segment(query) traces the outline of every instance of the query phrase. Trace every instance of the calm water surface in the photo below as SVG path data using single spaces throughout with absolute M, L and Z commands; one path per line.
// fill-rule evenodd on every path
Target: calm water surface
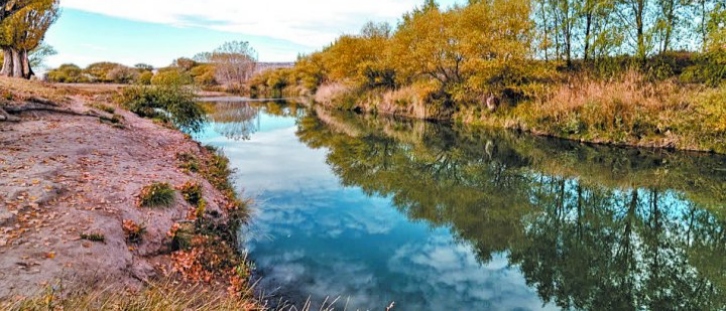
M 222 148 L 238 172 L 238 184 L 244 195 L 257 200 L 250 226 L 243 234 L 250 259 L 254 260 L 260 279 L 258 287 L 266 296 L 283 297 L 300 306 L 308 297 L 317 303 L 340 296 L 335 308 L 382 310 L 394 301 L 396 310 L 584 310 L 675 309 L 712 310 L 726 307 L 726 162 L 723 157 L 590 146 L 505 133 L 490 133 L 418 122 L 335 114 L 276 104 L 211 103 L 210 121 L 196 137 L 199 141 Z

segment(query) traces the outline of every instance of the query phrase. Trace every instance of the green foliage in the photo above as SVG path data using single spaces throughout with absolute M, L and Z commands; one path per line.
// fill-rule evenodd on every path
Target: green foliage
M 218 85 L 216 78 L 215 79 L 216 68 L 214 64 L 198 64 L 190 69 L 189 73 L 192 78 L 195 85 L 205 87 L 213 86 Z
M 197 158 L 192 154 L 184 152 L 177 154 L 177 159 L 181 162 L 179 166 L 181 168 L 187 170 L 191 172 L 198 172 L 199 170 L 199 163 Z
M 81 233 L 80 236 L 81 239 L 97 242 L 105 243 L 105 235 L 104 235 L 101 233 L 91 233 L 87 234 L 85 233 Z
M 188 183 L 183 184 L 179 189 L 182 195 L 187 202 L 194 206 L 199 206 L 202 201 L 202 189 L 200 184 L 191 182 L 186 182 Z
M 170 206 L 174 201 L 174 190 L 169 183 L 162 183 L 156 182 L 142 188 L 137 198 L 137 207 L 149 207 Z
M 151 85 L 152 79 L 154 75 L 153 76 L 153 72 L 149 71 L 144 71 L 139 75 L 137 80 L 136 82 L 141 85 Z
M 164 86 L 137 86 L 125 87 L 116 97 L 116 101 L 125 108 L 143 117 L 154 118 L 170 118 L 176 126 L 185 131 L 195 132 L 199 130 L 203 121 L 204 113 L 199 105 L 194 100 L 194 95 L 190 90 L 176 85 Z
M 43 63 L 46 58 L 50 56 L 57 55 L 58 52 L 51 46 L 45 43 L 41 43 L 38 47 L 30 51 L 29 56 L 28 54 L 30 66 L 34 68 L 40 67 L 44 67 Z M 0 55 L 0 61 L 2 61 L 2 57 Z
M 85 83 L 90 81 L 89 77 L 85 75 L 82 69 L 76 65 L 72 64 L 62 64 L 59 68 L 51 70 L 46 73 L 46 79 L 51 82 L 70 83 Z
M 151 84 L 157 86 L 176 86 L 189 85 L 193 83 L 192 77 L 187 73 L 179 69 L 175 68 L 167 68 L 162 70 L 161 70 L 155 75 L 151 79 Z
M 141 72 L 150 72 L 154 70 L 154 67 L 151 65 L 143 63 L 139 63 L 135 65 L 133 67 Z
M 0 6 L 9 6 L 19 9 L 16 13 L 3 21 L 0 15 L 0 47 L 4 48 L 9 47 L 18 50 L 30 51 L 34 50 L 40 46 L 48 29 L 57 20 L 59 13 L 59 0 L 34 0 L 32 1 L 24 1 L 17 3 L 19 1 L 4 2 L 0 2 Z

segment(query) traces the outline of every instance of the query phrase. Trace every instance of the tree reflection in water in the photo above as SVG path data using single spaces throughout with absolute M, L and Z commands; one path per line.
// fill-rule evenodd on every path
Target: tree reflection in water
M 208 119 L 212 122 L 214 131 L 228 138 L 236 141 L 245 140 L 249 140 L 253 134 L 260 130 L 260 112 L 264 110 L 268 114 L 276 116 L 298 116 L 305 112 L 294 103 L 278 102 L 260 102 L 238 101 L 221 101 L 219 102 L 209 102 L 204 106 L 208 113 Z
M 480 263 L 486 264 L 498 253 L 508 254 L 509 264 L 520 267 L 529 286 L 534 287 L 544 302 L 551 301 L 563 308 L 588 310 L 673 309 L 713 310 L 725 308 L 726 217 L 723 213 L 726 200 L 726 173 L 723 169 L 725 157 L 592 146 L 508 133 L 493 133 L 434 125 L 428 123 L 345 115 L 316 110 L 299 118 L 297 136 L 311 148 L 328 148 L 327 162 L 345 186 L 360 186 L 367 194 L 391 197 L 396 207 L 415 220 L 424 220 L 434 225 L 451 227 L 459 241 L 473 245 Z

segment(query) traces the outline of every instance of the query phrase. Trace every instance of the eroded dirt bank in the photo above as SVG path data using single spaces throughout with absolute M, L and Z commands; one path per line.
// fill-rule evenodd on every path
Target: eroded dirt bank
M 142 188 L 154 182 L 166 182 L 177 187 L 188 182 L 201 184 L 205 204 L 204 215 L 221 223 L 228 221 L 225 208 L 230 200 L 198 173 L 180 167 L 179 153 L 188 153 L 200 159 L 210 156 L 210 152 L 178 131 L 166 128 L 117 108 L 115 113 L 122 118 L 121 125 L 101 121 L 98 116 L 112 117 L 110 113 L 89 107 L 98 96 L 71 94 L 62 96 L 59 106 L 85 115 L 40 111 L 20 113 L 21 122 L 0 122 L 0 301 L 19 299 L 55 290 L 70 294 L 103 286 L 137 288 L 149 279 L 173 272 L 169 233 L 173 225 L 188 220 L 195 210 L 176 190 L 174 203 L 170 207 L 158 208 L 137 207 L 136 199 Z M 122 225 L 127 219 L 146 228 L 140 244 L 129 243 Z M 103 241 L 82 240 L 81 235 L 103 237 Z M 12 92 L 11 85 L 0 83 L 0 92 Z

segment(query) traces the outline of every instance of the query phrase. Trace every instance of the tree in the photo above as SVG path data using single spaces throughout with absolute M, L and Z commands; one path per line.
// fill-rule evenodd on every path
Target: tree
M 659 52 L 662 54 L 668 51 L 671 47 L 671 43 L 681 23 L 681 16 L 678 14 L 684 4 L 682 0 L 658 0 L 654 3 L 656 4 L 658 16 L 655 22 L 655 30 L 659 44 Z
M 7 18 L 11 16 L 21 10 L 31 2 L 28 0 L 0 0 L 0 23 L 4 21 Z
M 621 10 L 619 10 L 622 19 L 628 26 L 628 28 L 632 30 L 629 32 L 629 36 L 634 48 L 636 58 L 642 62 L 645 61 L 651 44 L 648 32 L 648 11 L 650 0 L 621 0 Z
M 230 89 L 240 91 L 255 72 L 257 67 L 257 53 L 250 45 L 248 41 L 232 41 L 224 44 L 213 52 L 209 60 L 216 65 L 216 80 Z
M 30 78 L 34 74 L 29 59 L 29 52 L 39 47 L 50 25 L 55 22 L 58 16 L 58 6 L 59 0 L 34 0 L 22 9 L 18 11 L 10 18 L 3 20 L 0 26 L 0 46 L 3 50 L 4 57 L 2 70 L 0 71 L 0 75 L 26 78 Z
M 46 57 L 56 55 L 58 52 L 51 46 L 47 44 L 43 43 L 35 49 L 29 52 L 29 61 L 32 68 L 35 68 L 43 66 L 43 62 Z
M 149 71 L 153 71 L 154 69 L 155 68 L 151 65 L 143 63 L 139 63 L 133 66 L 140 72 Z

